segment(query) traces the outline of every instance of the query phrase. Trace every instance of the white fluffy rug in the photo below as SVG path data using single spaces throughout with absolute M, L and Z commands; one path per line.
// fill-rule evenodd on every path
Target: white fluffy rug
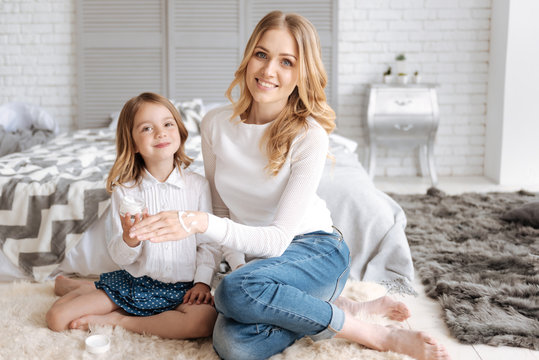
M 92 328 L 92 333 L 109 335 L 111 341 L 111 348 L 106 354 L 94 355 L 85 351 L 84 341 L 90 332 L 78 330 L 66 331 L 59 334 L 46 328 L 45 315 L 50 306 L 57 298 L 53 292 L 53 282 L 41 283 L 18 282 L 9 284 L 0 284 L 0 359 L 122 359 L 137 359 L 218 360 L 209 338 L 196 341 L 184 341 L 163 339 L 153 336 L 146 336 L 133 333 L 120 328 L 102 327 Z M 303 338 L 283 352 L 272 357 L 271 360 L 333 360 L 350 359 L 373 360 L 411 360 L 408 356 L 387 352 L 383 353 L 367 349 L 361 346 L 339 339 L 324 340 L 315 343 L 307 338 Z M 385 288 L 374 283 L 356 282 L 349 281 L 344 291 L 347 296 L 357 300 L 369 300 L 385 294 Z M 379 316 L 369 316 L 368 320 L 381 324 L 389 324 L 393 322 Z M 366 319 L 367 315 L 357 315 Z

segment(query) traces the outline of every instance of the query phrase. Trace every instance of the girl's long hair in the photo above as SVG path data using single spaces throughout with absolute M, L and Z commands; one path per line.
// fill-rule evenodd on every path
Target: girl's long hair
M 273 11 L 264 16 L 256 26 L 245 48 L 243 59 L 235 73 L 235 77 L 226 92 L 226 96 L 233 104 L 233 118 L 238 116 L 242 119 L 246 119 L 252 105 L 253 99 L 247 87 L 246 80 L 246 72 L 248 63 L 254 53 L 254 49 L 265 32 L 271 29 L 287 29 L 297 42 L 299 53 L 299 73 L 297 85 L 289 97 L 287 104 L 278 116 L 267 129 L 262 139 L 261 148 L 265 143 L 268 160 L 267 168 L 271 175 L 276 175 L 284 164 L 294 138 L 307 128 L 307 117 L 312 117 L 330 134 L 335 127 L 335 112 L 327 103 L 324 89 L 327 84 L 327 75 L 322 61 L 320 42 L 315 27 L 305 18 L 296 14 L 286 14 L 280 11 Z M 236 102 L 232 97 L 232 91 L 237 85 L 240 90 L 240 96 Z
M 145 92 L 127 101 L 123 107 L 119 116 L 118 121 L 116 135 L 116 159 L 109 173 L 106 183 L 106 188 L 108 192 L 112 192 L 113 187 L 117 185 L 122 185 L 135 180 L 134 186 L 141 182 L 145 168 L 144 160 L 140 154 L 135 152 L 136 147 L 133 138 L 132 134 L 134 123 L 134 119 L 137 112 L 144 103 L 153 103 L 163 105 L 170 111 L 175 120 L 178 127 L 181 141 L 180 147 L 176 152 L 174 158 L 174 162 L 178 169 L 187 168 L 193 160 L 187 156 L 185 152 L 185 143 L 188 136 L 187 130 L 181 119 L 179 112 L 171 102 L 163 96 L 153 93 Z

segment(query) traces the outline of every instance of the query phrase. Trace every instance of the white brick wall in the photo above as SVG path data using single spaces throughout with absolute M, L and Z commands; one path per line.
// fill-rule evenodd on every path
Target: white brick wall
M 338 131 L 357 140 L 360 144 L 358 152 L 363 160 L 365 145 L 361 124 L 366 112 L 366 84 L 373 82 L 381 82 L 383 73 L 388 65 L 393 66 L 395 56 L 400 53 L 406 53 L 408 70 L 411 74 L 417 69 L 422 75 L 422 81 L 439 84 L 440 124 L 435 147 L 435 156 L 438 174 L 444 176 L 483 175 L 489 48 L 491 0 L 341 0 L 339 4 L 339 84 Z M 386 176 L 415 175 L 419 170 L 416 150 L 391 150 L 382 148 L 378 151 L 376 174 Z
M 441 120 L 435 148 L 436 162 L 439 175 L 483 175 L 490 24 L 491 0 L 339 0 L 339 81 L 338 132 L 351 137 L 360 143 L 358 150 L 361 159 L 365 150 L 361 122 L 365 112 L 365 90 L 368 83 L 379 82 L 388 65 L 393 65 L 395 54 L 405 53 L 408 59 L 408 67 L 411 72 L 419 70 L 424 82 L 438 83 Z M 77 92 L 76 83 L 75 0 L 3 0 L 0 4 L 0 104 L 12 101 L 26 101 L 42 106 L 56 118 L 63 130 L 76 128 L 76 112 Z M 377 159 L 376 175 L 415 175 L 418 170 L 417 152 L 380 149 Z
M 15 101 L 23 101 L 41 106 L 55 118 L 62 130 L 74 129 L 76 122 L 76 72 L 75 19 L 75 0 L 3 0 L 0 4 L 0 104 Z

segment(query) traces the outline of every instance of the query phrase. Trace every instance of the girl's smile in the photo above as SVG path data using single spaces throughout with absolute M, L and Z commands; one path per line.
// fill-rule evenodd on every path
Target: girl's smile
M 164 143 L 160 143 L 156 145 L 155 146 L 155 147 L 160 148 L 164 148 L 169 146 L 170 144 L 170 142 L 162 142 Z

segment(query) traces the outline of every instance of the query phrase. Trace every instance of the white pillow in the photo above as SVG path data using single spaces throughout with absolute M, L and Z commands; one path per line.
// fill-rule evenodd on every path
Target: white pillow
M 11 109 L 4 106 L 0 107 L 0 126 L 2 126 L 6 132 L 14 132 L 17 130 L 17 126 L 20 126 L 24 128 L 28 128 L 28 124 L 19 124 L 15 121 L 14 120 L 17 115 L 16 112 Z
M 29 104 L 21 102 L 12 102 L 0 106 L 0 124 L 7 132 L 15 132 L 19 130 L 26 130 L 32 127 L 42 130 L 48 130 L 52 131 L 56 134 L 59 130 L 59 126 L 50 114 L 40 107 L 36 105 Z
M 172 104 L 177 108 L 183 121 L 190 136 L 192 136 L 200 134 L 200 124 L 202 120 L 203 112 L 204 107 L 202 99 L 197 98 L 190 101 L 181 102 L 177 102 L 171 99 Z
M 223 106 L 228 105 L 231 103 L 229 102 L 213 102 L 205 104 L 204 103 L 203 112 L 202 110 L 203 116 L 210 111 L 215 108 Z
M 110 129 L 108 130 L 113 130 L 115 131 L 117 127 L 120 111 L 116 111 L 118 112 L 114 112 L 109 115 L 109 118 L 111 121 L 108 128 Z

